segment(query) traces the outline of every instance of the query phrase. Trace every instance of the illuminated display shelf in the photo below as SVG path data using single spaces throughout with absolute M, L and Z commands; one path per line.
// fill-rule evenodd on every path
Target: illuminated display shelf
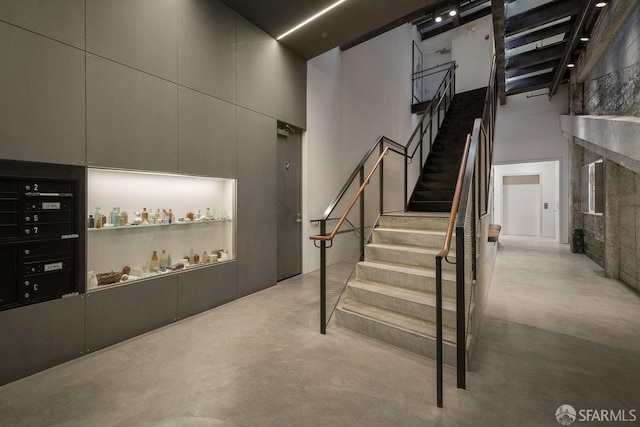
M 235 204 L 236 180 L 232 179 L 105 169 L 89 168 L 87 175 L 87 207 L 86 218 L 95 213 L 97 207 L 101 207 L 100 213 L 110 222 L 110 214 L 114 207 L 119 207 L 121 212 L 128 212 L 128 220 L 140 220 L 139 213 L 145 209 L 149 209 L 149 220 L 158 209 L 165 212 L 171 210 L 176 218 L 188 218 L 192 212 L 211 212 L 215 218 L 220 211 L 226 218 L 179 221 L 157 224 L 132 224 L 117 226 L 87 227 L 87 292 L 120 286 L 140 281 L 223 264 L 235 260 Z M 129 279 L 96 286 L 96 279 L 111 273 L 128 274 Z M 190 262 L 183 268 L 172 270 L 166 268 L 178 264 L 190 256 L 194 258 L 200 258 L 199 263 Z M 157 261 L 154 265 L 153 253 L 160 262 L 163 250 L 169 259 L 162 269 Z M 213 255 L 222 251 L 224 258 L 215 260 Z

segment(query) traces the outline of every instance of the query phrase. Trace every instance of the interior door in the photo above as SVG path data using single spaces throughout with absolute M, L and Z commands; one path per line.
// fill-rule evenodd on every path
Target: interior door
M 541 236 L 541 200 L 540 175 L 516 175 L 516 176 L 503 176 L 503 212 L 504 234 L 509 235 L 532 236 Z
M 300 274 L 302 269 L 302 231 L 301 206 L 301 146 L 302 140 L 300 132 L 287 126 L 287 129 L 278 129 L 277 196 L 277 277 L 278 281 Z

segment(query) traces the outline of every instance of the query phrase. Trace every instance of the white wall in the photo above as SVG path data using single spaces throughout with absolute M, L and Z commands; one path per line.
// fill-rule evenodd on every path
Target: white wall
M 550 160 L 559 160 L 560 164 L 560 187 L 559 202 L 560 242 L 564 243 L 568 242 L 568 187 L 569 147 L 568 142 L 562 135 L 560 129 L 560 115 L 568 113 L 568 93 L 567 86 L 563 85 L 551 100 L 546 96 L 540 96 L 528 98 L 526 93 L 507 97 L 507 104 L 498 108 L 496 123 L 494 158 L 494 164 L 501 164 L 545 161 Z
M 459 93 L 478 88 L 487 86 L 491 70 L 492 57 L 493 53 L 493 25 L 491 16 L 487 16 L 452 30 L 452 58 L 458 66 L 456 73 L 456 93 Z
M 456 93 L 487 86 L 490 72 L 493 52 L 493 26 L 491 16 L 487 16 L 460 27 L 421 42 L 420 47 L 423 52 L 425 68 L 432 67 L 454 60 L 458 67 L 456 71 Z M 452 50 L 447 54 L 440 54 L 436 51 L 445 48 Z
M 336 48 L 309 61 L 307 87 L 307 119 L 308 127 L 303 146 L 303 240 L 303 273 L 319 269 L 319 251 L 307 237 L 319 233 L 319 228 L 310 224 L 309 220 L 321 217 L 324 211 L 363 156 L 380 135 L 384 135 L 404 145 L 415 127 L 416 118 L 411 115 L 411 86 L 412 42 L 417 38 L 412 25 L 406 24 L 367 42 L 343 52 Z
M 504 226 L 503 211 L 503 195 L 504 193 L 503 178 L 507 176 L 540 175 L 541 195 L 541 200 L 542 204 L 540 212 L 541 227 L 540 229 L 542 237 L 554 237 L 559 241 L 559 227 L 556 226 L 559 222 L 558 182 L 559 161 L 548 161 L 544 162 L 522 163 L 495 165 L 494 170 L 494 222 Z M 548 203 L 548 209 L 544 209 L 544 203 Z

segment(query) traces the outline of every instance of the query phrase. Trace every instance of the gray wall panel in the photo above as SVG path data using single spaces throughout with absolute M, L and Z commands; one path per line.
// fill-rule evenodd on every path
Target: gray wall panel
M 92 352 L 116 343 L 171 323 L 177 319 L 177 279 L 176 275 L 164 277 L 158 277 L 154 279 L 103 290 L 87 293 L 86 314 L 86 352 Z
M 83 294 L 64 298 L 31 305 L 11 310 L 0 312 L 0 385 L 4 384 L 65 362 L 81 356 L 84 350 L 84 334 L 85 298 Z
M 90 165 L 134 169 L 176 172 L 178 168 L 177 129 L 177 85 L 93 55 L 87 56 L 87 160 Z
M 236 13 L 216 0 L 211 1 L 197 0 L 186 0 L 179 2 L 179 22 L 178 79 L 180 84 L 222 99 L 235 103 L 236 99 Z
M 238 16 L 238 31 L 237 88 L 237 104 L 272 117 L 276 117 L 276 56 L 278 43 L 270 36 L 242 17 Z
M 277 66 L 277 118 L 282 121 L 304 129 L 306 128 L 306 122 L 307 64 L 304 60 L 282 45 L 278 43 Z
M 85 27 L 84 0 L 0 0 L 0 19 L 18 26 L 79 48 L 83 48 L 85 39 L 84 34 Z
M 181 172 L 186 173 L 229 178 L 236 178 L 236 106 L 208 95 L 203 94 L 184 87 L 178 88 L 179 109 L 179 168 Z
M 190 271 L 178 275 L 178 318 L 181 319 L 205 311 L 234 300 L 236 296 L 236 262 L 228 262 L 205 268 Z
M 87 1 L 86 19 L 87 23 L 87 51 L 113 60 L 126 65 L 175 82 L 177 77 L 177 0 L 133 0 L 125 1 Z
M 238 273 L 238 297 L 244 296 L 276 284 L 277 255 L 276 247 L 277 229 L 276 204 L 277 178 L 276 173 L 277 145 L 277 120 L 238 107 L 238 186 L 237 213 L 238 247 L 237 251 Z
M 85 101 L 85 59 L 82 51 L 7 24 L 0 22 L 0 99 L 0 158 L 21 160 L 42 161 L 54 163 L 81 164 L 85 159 L 85 121 L 84 117 Z

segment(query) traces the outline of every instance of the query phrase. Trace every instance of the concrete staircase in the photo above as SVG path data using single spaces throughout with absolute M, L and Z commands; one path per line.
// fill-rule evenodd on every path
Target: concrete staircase
M 395 215 L 383 215 L 378 226 L 373 232 L 372 242 L 366 246 L 364 261 L 357 264 L 355 278 L 348 282 L 345 295 L 337 308 L 336 321 L 338 325 L 401 348 L 434 359 L 436 354 L 435 265 L 435 255 L 443 248 L 448 217 L 406 213 Z M 455 336 L 455 266 L 443 260 L 443 362 L 454 366 L 456 358 Z M 455 262 L 455 241 L 454 237 L 449 258 Z

